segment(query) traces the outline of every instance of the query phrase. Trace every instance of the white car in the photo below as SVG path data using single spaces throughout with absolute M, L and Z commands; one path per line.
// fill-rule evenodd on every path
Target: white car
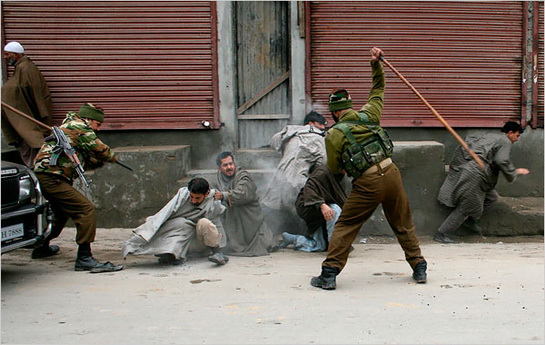
M 32 170 L 22 165 L 5 161 L 1 161 L 1 254 L 23 247 L 34 247 L 40 245 L 44 238 L 50 233 L 53 219 L 49 204 L 43 197 L 41 193 L 38 181 Z

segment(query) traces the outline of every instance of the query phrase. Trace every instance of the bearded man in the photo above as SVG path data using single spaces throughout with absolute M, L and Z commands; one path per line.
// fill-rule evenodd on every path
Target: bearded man
M 233 154 L 227 150 L 218 154 L 216 161 L 218 168 L 216 178 L 212 180 L 211 184 L 216 190 L 214 198 L 222 202 L 226 209 L 222 217 L 222 221 L 227 237 L 226 253 L 237 256 L 259 256 L 266 255 L 273 249 L 273 234 L 267 225 L 259 201 L 256 185 L 247 170 L 237 170 Z
M 25 53 L 23 46 L 17 42 L 10 42 L 4 46 L 4 58 L 8 66 L 16 66 L 13 75 L 1 88 L 3 102 L 47 125 L 52 125 L 52 103 L 49 88 L 40 70 Z M 2 108 L 2 132 L 8 144 L 16 147 L 24 164 L 30 168 L 34 168 L 34 160 L 46 137 L 50 131 L 22 117 L 11 110 Z

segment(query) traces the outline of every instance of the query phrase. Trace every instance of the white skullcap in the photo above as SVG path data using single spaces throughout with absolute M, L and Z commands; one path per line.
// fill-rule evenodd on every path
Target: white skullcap
M 13 41 L 5 45 L 4 50 L 6 52 L 10 52 L 24 54 L 24 50 L 23 46 L 20 43 Z

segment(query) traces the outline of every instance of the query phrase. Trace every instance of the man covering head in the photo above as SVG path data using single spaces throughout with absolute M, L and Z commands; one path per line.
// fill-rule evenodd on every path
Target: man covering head
M 306 227 L 303 220 L 296 214 L 294 207 L 298 192 L 304 185 L 306 180 L 315 167 L 326 162 L 326 152 L 324 138 L 324 133 L 326 122 L 325 118 L 314 110 L 305 115 L 304 125 L 287 125 L 281 131 L 274 134 L 270 141 L 270 146 L 276 151 L 280 152 L 282 156 L 264 194 L 262 204 L 269 227 L 276 236 L 289 229 L 291 233 L 302 234 L 306 233 Z

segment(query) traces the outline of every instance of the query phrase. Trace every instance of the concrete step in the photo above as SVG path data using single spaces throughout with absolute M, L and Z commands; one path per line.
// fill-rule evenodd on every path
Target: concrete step
M 544 197 L 500 197 L 495 205 L 481 218 L 480 223 L 484 235 L 501 236 L 544 235 Z

